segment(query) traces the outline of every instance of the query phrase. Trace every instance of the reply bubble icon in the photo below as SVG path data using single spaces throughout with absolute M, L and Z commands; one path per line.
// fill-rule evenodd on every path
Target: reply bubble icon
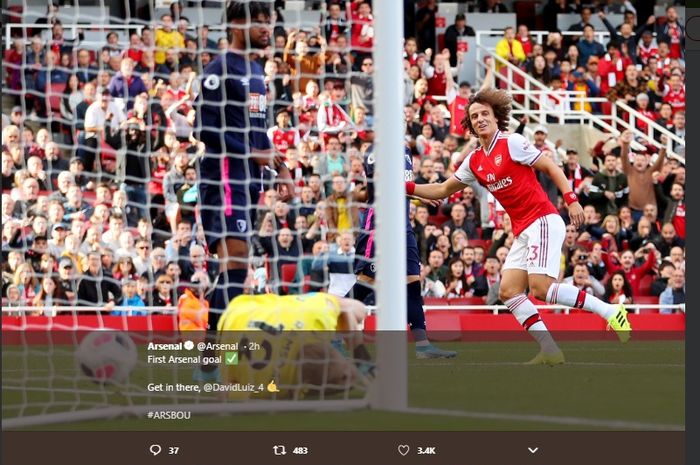
M 162 448 L 160 445 L 156 444 L 152 444 L 151 446 L 150 444 L 149 450 L 153 456 L 156 456 L 160 454 L 162 450 Z

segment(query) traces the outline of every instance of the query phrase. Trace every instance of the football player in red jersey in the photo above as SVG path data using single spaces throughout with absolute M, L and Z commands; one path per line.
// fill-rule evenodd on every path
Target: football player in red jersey
M 576 228 L 584 222 L 583 209 L 563 172 L 550 157 L 544 156 L 521 135 L 506 133 L 511 109 L 511 96 L 503 90 L 485 89 L 471 96 L 463 126 L 478 137 L 480 145 L 467 156 L 453 176 L 443 183 L 416 185 L 410 181 L 406 183 L 407 194 L 429 199 L 441 199 L 463 189 L 465 184 L 477 182 L 487 188 L 502 205 L 511 218 L 513 231 L 516 237 L 503 266 L 499 296 L 519 322 L 540 344 L 541 350 L 528 364 L 564 364 L 564 356 L 552 338 L 534 306 L 525 293 L 529 287 L 535 298 L 549 303 L 584 309 L 595 313 L 606 319 L 624 343 L 629 339 L 631 329 L 624 306 L 608 304 L 572 285 L 557 282 L 560 269 L 561 250 L 565 234 L 565 225 L 557 210 L 540 186 L 533 168 L 550 176 L 561 192 L 568 207 L 570 220 Z

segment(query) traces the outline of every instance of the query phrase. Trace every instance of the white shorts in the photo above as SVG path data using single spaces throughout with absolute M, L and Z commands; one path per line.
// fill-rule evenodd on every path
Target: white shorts
M 332 295 L 340 297 L 345 297 L 355 284 L 357 280 L 356 274 L 344 273 L 329 273 L 329 286 L 327 292 Z
M 516 238 L 505 260 L 502 270 L 511 269 L 525 270 L 530 274 L 545 274 L 556 279 L 559 277 L 561 264 L 561 252 L 566 230 L 564 222 L 558 214 L 550 214 L 537 219 Z

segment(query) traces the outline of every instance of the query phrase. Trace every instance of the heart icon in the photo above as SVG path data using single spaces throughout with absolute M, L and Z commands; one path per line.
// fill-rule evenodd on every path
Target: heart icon
M 398 451 L 402 456 L 406 456 L 409 452 L 410 448 L 408 445 L 399 445 L 398 447 Z

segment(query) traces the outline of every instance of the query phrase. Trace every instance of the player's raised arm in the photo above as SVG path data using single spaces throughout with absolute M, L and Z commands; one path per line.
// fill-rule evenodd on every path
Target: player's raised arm
M 578 227 L 584 223 L 584 216 L 582 207 L 578 201 L 576 194 L 572 191 L 571 187 L 562 169 L 558 167 L 550 157 L 544 156 L 540 156 L 532 166 L 536 169 L 543 172 L 549 176 L 562 194 L 569 210 L 569 217 L 573 225 Z
M 472 173 L 464 173 L 467 164 L 465 161 L 460 168 L 457 173 L 441 183 L 422 184 L 418 185 L 411 181 L 406 182 L 406 193 L 410 196 L 414 196 L 430 200 L 437 200 L 446 198 L 455 193 L 465 188 L 465 186 L 474 180 Z M 458 180 L 458 174 L 464 174 L 461 178 L 465 181 Z

